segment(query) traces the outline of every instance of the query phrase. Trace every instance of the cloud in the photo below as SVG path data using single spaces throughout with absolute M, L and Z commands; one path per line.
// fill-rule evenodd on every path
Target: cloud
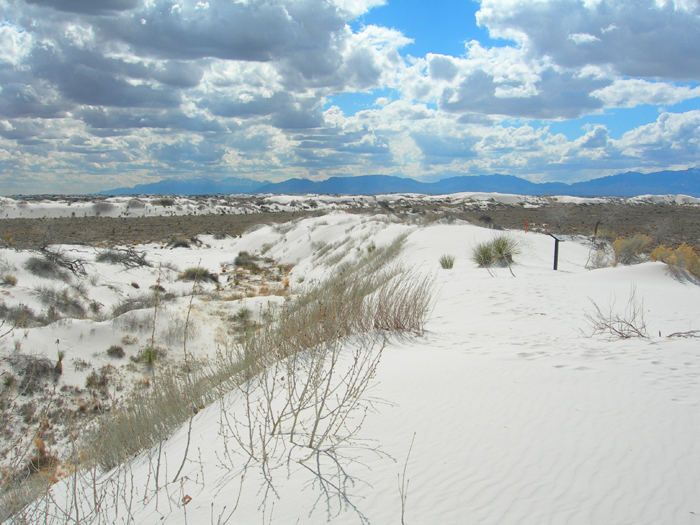
M 695 165 L 700 157 L 700 110 L 696 110 L 683 113 L 671 113 L 665 112 L 660 115 L 656 122 L 641 126 L 623 134 L 622 138 L 616 142 L 616 147 L 627 155 L 648 161 L 657 166 L 663 166 L 669 163 Z
M 604 126 L 596 126 L 593 130 L 586 133 L 579 141 L 581 148 L 588 149 L 605 148 L 608 144 L 608 129 Z
M 641 79 L 618 79 L 613 84 L 591 92 L 591 96 L 598 98 L 605 103 L 606 107 L 635 107 L 643 104 L 660 105 L 672 105 L 690 99 L 700 97 L 700 87 L 679 86 L 666 82 L 652 82 Z
M 700 5 L 695 1 L 672 1 L 642 0 L 631 2 L 608 0 L 584 2 L 576 0 L 482 0 L 476 21 L 481 25 L 487 27 L 491 36 L 515 41 L 534 57 L 548 56 L 559 66 L 567 68 L 579 68 L 589 65 L 610 67 L 617 75 L 633 77 L 649 77 L 673 80 L 700 80 Z
M 25 0 L 27 4 L 48 7 L 60 11 L 75 13 L 96 15 L 94 14 L 104 14 L 133 9 L 138 6 L 141 0 L 98 0 L 94 1 L 76 0 Z

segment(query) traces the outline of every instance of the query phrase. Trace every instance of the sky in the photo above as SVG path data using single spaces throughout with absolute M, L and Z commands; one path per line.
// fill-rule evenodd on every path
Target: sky
M 460 175 L 511 174 L 536 182 L 576 182 L 622 172 L 684 169 L 700 165 L 700 0 L 462 0 L 0 0 L 0 194 L 86 193 L 173 178 L 248 178 L 273 181 L 381 174 L 431 181 Z

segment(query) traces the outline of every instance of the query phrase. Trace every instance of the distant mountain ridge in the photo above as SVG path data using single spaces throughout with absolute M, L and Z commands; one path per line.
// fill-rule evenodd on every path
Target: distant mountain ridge
M 99 192 L 104 195 L 162 194 L 179 195 L 237 194 L 242 193 L 257 193 L 258 188 L 268 183 L 267 181 L 257 181 L 250 179 L 230 177 L 222 180 L 202 179 L 166 179 L 158 182 L 139 185 L 129 188 L 121 188 Z
M 683 194 L 700 198 L 700 169 L 692 168 L 681 171 L 663 171 L 645 174 L 636 172 L 629 172 L 571 184 L 555 182 L 551 183 L 533 183 L 524 179 L 509 175 L 458 176 L 430 183 L 419 182 L 413 179 L 381 175 L 349 177 L 334 177 L 317 182 L 306 179 L 291 179 L 278 183 L 237 178 L 230 178 L 219 181 L 204 179 L 193 179 L 185 180 L 169 179 L 155 183 L 101 192 L 106 195 L 149 194 L 170 194 L 189 195 L 216 194 L 251 194 L 258 193 L 281 194 L 342 194 L 369 195 L 389 193 L 447 194 L 461 192 L 492 192 L 531 195 L 553 195 L 627 197 L 643 195 Z

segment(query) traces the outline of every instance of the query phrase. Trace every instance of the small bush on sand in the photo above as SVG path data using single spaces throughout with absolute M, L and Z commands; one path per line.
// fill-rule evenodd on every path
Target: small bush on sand
M 217 275 L 213 274 L 208 270 L 204 268 L 200 267 L 192 267 L 186 269 L 183 273 L 178 276 L 178 279 L 186 281 L 207 282 L 219 283 Z
M 490 268 L 491 267 L 510 267 L 514 262 L 514 257 L 520 253 L 520 248 L 518 242 L 514 239 L 505 235 L 498 235 L 491 240 L 486 242 L 478 243 L 472 250 L 471 259 L 480 267 Z
M 442 255 L 439 260 L 440 264 L 443 269 L 452 269 L 454 265 L 455 257 L 451 255 Z
M 255 260 L 255 258 L 245 251 L 240 251 L 234 261 L 234 266 L 240 267 L 247 268 L 254 272 L 259 269 L 258 265 Z
M 34 292 L 38 299 L 53 312 L 60 313 L 69 318 L 82 319 L 86 317 L 86 310 L 81 300 L 76 296 L 71 295 L 67 288 L 60 290 L 47 286 L 39 286 Z
M 69 279 L 67 272 L 63 271 L 56 263 L 43 257 L 33 256 L 26 261 L 24 265 L 25 269 L 31 274 L 35 276 L 47 279 L 56 279 L 65 281 Z
M 152 369 L 153 367 L 167 355 L 167 353 L 164 349 L 151 345 L 149 345 L 141 350 L 139 354 L 130 358 L 135 362 L 140 362 L 146 365 L 148 369 Z
M 116 359 L 120 359 L 124 357 L 125 353 L 124 348 L 118 345 L 111 345 L 106 352 L 108 356 Z
M 686 272 L 695 277 L 700 279 L 700 260 L 696 252 L 689 246 L 685 242 L 681 246 L 675 249 L 667 248 L 663 245 L 658 246 L 651 254 L 651 261 L 661 261 L 667 264 L 671 272 L 675 274 Z
M 653 240 L 645 234 L 635 234 L 634 236 L 625 238 L 619 237 L 612 243 L 614 254 L 614 265 L 621 264 L 626 265 L 635 264 L 641 262 L 645 253 L 651 245 Z
M 584 312 L 584 318 L 591 329 L 590 336 L 599 335 L 604 335 L 611 339 L 626 339 L 635 337 L 648 338 L 647 326 L 644 314 L 644 306 L 643 301 L 638 301 L 636 297 L 636 288 L 632 286 L 629 298 L 623 310 L 615 309 L 615 301 L 608 309 L 603 309 L 591 300 L 594 310 L 590 312 Z
M 37 315 L 33 310 L 24 304 L 20 304 L 8 307 L 3 301 L 0 305 L 0 318 L 6 322 L 6 326 L 21 328 L 29 328 L 47 325 L 56 319 L 49 319 L 44 316 Z
M 190 248 L 190 243 L 185 239 L 181 237 L 173 236 L 170 240 L 167 246 L 173 248 Z
M 96 257 L 96 262 L 111 264 L 123 264 L 126 268 L 145 267 L 153 266 L 145 259 L 145 252 L 138 252 L 131 247 L 121 249 L 117 248 L 111 249 L 100 252 Z
M 2 275 L 2 277 L 0 281 L 0 285 L 8 286 L 12 286 L 12 287 L 16 286 L 18 281 L 16 277 L 14 275 L 8 274 L 4 274 L 6 275 Z
M 112 312 L 112 317 L 117 317 L 125 313 L 133 310 L 137 310 L 155 307 L 156 302 L 160 303 L 174 299 L 175 295 L 171 293 L 159 293 L 156 298 L 156 293 L 143 293 L 138 295 L 129 297 L 124 299 L 114 306 Z

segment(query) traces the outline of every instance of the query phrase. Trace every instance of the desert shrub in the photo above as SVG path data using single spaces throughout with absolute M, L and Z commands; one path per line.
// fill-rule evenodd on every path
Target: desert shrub
M 615 301 L 606 309 L 600 307 L 595 302 L 591 300 L 594 310 L 590 312 L 584 312 L 584 318 L 591 329 L 590 335 L 605 335 L 611 339 L 626 339 L 634 337 L 648 338 L 643 301 L 636 300 L 636 287 L 632 286 L 629 298 L 624 308 L 620 310 L 615 308 Z
M 622 238 L 618 237 L 612 244 L 614 255 L 614 265 L 621 264 L 626 265 L 635 264 L 641 262 L 644 254 L 654 241 L 645 234 L 636 234 L 631 237 Z
M 138 355 L 132 357 L 133 362 L 139 362 L 145 364 L 149 369 L 154 367 L 158 362 L 165 358 L 167 354 L 166 350 L 153 345 L 148 345 L 140 351 Z
M 247 268 L 253 271 L 258 270 L 258 265 L 254 257 L 245 251 L 240 251 L 234 261 L 234 265 L 240 267 Z
M 170 240 L 167 245 L 168 247 L 175 248 L 190 248 L 190 243 L 184 238 L 176 236 L 172 236 Z
M 205 268 L 199 267 L 191 267 L 186 269 L 183 273 L 178 276 L 179 280 L 189 281 L 204 282 L 208 282 L 219 283 L 218 276 L 212 273 Z
M 213 236 L 214 239 L 217 240 L 221 240 L 225 239 L 229 237 L 229 234 L 228 234 L 224 232 L 216 232 Z
M 111 203 L 105 202 L 95 202 L 92 206 L 96 216 L 98 216 L 103 213 L 108 213 L 115 209 L 115 206 Z
M 16 268 L 13 264 L 8 261 L 4 257 L 0 255 L 0 273 L 9 273 L 16 270 Z
M 125 353 L 124 348 L 118 345 L 113 345 L 108 348 L 106 352 L 108 356 L 116 359 L 120 359 L 124 357 Z
M 684 242 L 681 246 L 675 249 L 667 248 L 663 245 L 658 246 L 651 254 L 651 261 L 661 261 L 667 264 L 670 270 L 674 273 L 686 272 L 695 277 L 700 279 L 700 260 L 697 254 L 693 249 Z
M 20 304 L 8 307 L 3 301 L 0 305 L 0 319 L 3 319 L 8 326 L 19 328 L 28 328 L 44 326 L 56 319 L 50 319 L 44 316 L 38 315 L 30 308 L 24 304 Z
M 606 241 L 613 244 L 617 237 L 614 231 L 606 229 L 599 229 L 594 236 L 594 240 Z
M 173 198 L 163 197 L 165 198 L 161 198 L 155 199 L 151 202 L 155 205 L 164 206 L 162 207 L 167 207 L 171 206 L 175 204 L 175 200 Z
M 138 252 L 130 246 L 126 248 L 114 248 L 100 252 L 96 257 L 96 262 L 111 264 L 123 264 L 126 268 L 145 267 L 153 266 L 145 259 L 145 252 Z
M 514 257 L 520 253 L 520 247 L 518 242 L 514 239 L 506 235 L 499 235 L 488 241 L 479 243 L 472 248 L 471 259 L 480 267 L 488 268 L 493 267 L 510 267 L 514 262 Z
M 81 259 L 67 257 L 63 252 L 53 250 L 45 246 L 40 251 L 44 258 L 63 270 L 67 270 L 77 276 L 85 276 L 87 273 L 85 269 L 85 261 Z
M 135 336 L 131 334 L 127 334 L 123 336 L 121 340 L 122 344 L 127 345 L 133 345 L 137 343 L 139 339 Z
M 1 285 L 10 286 L 16 286 L 18 281 L 17 279 L 14 275 L 8 274 L 4 274 L 0 279 L 0 283 Z
M 40 286 L 33 291 L 42 304 L 49 307 L 49 317 L 56 317 L 56 313 L 60 313 L 67 317 L 78 319 L 85 318 L 86 314 L 85 308 L 81 300 L 77 297 L 70 295 L 67 288 L 60 290 L 46 286 Z
M 141 209 L 145 208 L 145 203 L 141 200 L 137 198 L 131 198 L 127 203 L 127 207 L 133 209 Z
M 137 310 L 156 307 L 155 306 L 157 302 L 162 302 L 169 301 L 175 298 L 175 295 L 170 293 L 164 293 L 156 295 L 155 293 L 143 293 L 138 295 L 125 298 L 113 307 L 112 312 L 112 317 L 118 317 L 125 313 L 133 310 Z
M 455 259 L 455 257 L 451 255 L 442 255 L 439 260 L 440 264 L 443 269 L 452 269 L 454 265 Z
M 108 397 L 108 388 L 116 369 L 111 365 L 102 366 L 99 371 L 94 370 L 87 376 L 85 386 L 89 390 L 95 393 L 98 393 L 105 397 Z
M 68 274 L 59 267 L 56 263 L 43 257 L 36 256 L 32 256 L 24 264 L 25 269 L 31 274 L 35 276 L 47 279 L 56 279 L 65 281 L 68 280 Z
M 13 370 L 20 378 L 18 387 L 19 391 L 25 394 L 32 394 L 42 389 L 48 380 L 53 379 L 56 375 L 56 368 L 54 363 L 46 357 L 41 357 L 24 354 L 14 354 L 6 358 Z

